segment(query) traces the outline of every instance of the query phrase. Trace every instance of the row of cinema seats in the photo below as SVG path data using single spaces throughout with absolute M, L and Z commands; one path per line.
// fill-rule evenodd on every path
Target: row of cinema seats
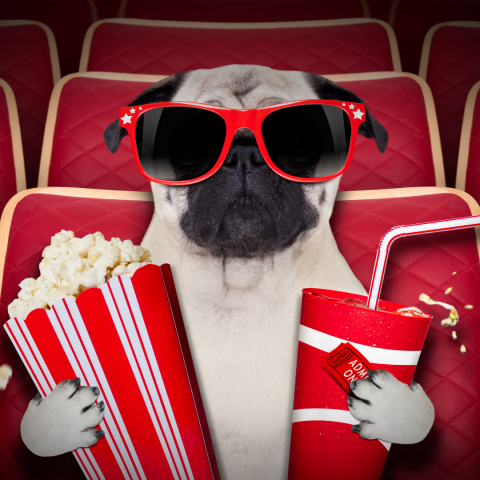
M 2 84 L 6 100 L 1 105 L 0 127 L 10 126 L 11 132 L 0 136 L 0 157 L 10 190 L 5 190 L 5 203 L 12 194 L 25 188 L 14 94 L 18 104 L 28 185 L 50 188 L 20 192 L 6 207 L 0 226 L 0 323 L 8 318 L 6 307 L 18 294 L 18 283 L 26 277 L 37 276 L 41 253 L 51 236 L 64 227 L 80 236 L 97 231 L 140 243 L 153 211 L 150 188 L 134 166 L 130 146 L 125 139 L 116 155 L 109 155 L 102 138 L 104 127 L 117 117 L 119 107 L 127 104 L 144 88 L 165 75 L 179 71 L 237 63 L 254 63 L 282 69 L 304 70 L 325 75 L 359 94 L 390 133 L 390 144 L 385 153 L 380 155 L 372 143 L 359 136 L 352 165 L 344 176 L 331 223 L 340 251 L 364 286 L 368 290 L 379 238 L 393 225 L 480 214 L 480 207 L 461 190 L 446 189 L 442 154 L 442 118 L 448 118 L 454 104 L 458 143 L 465 108 L 457 181 L 464 177 L 465 189 L 472 193 L 480 167 L 480 100 L 475 99 L 479 83 L 472 89 L 465 109 L 466 94 L 479 79 L 478 59 L 480 24 L 445 25 L 432 32 L 425 70 L 420 76 L 402 72 L 395 35 L 386 23 L 368 19 L 317 21 L 325 9 L 325 2 L 296 1 L 293 9 L 271 7 L 270 0 L 254 3 L 260 20 L 304 20 L 304 23 L 228 25 L 192 24 L 121 19 L 99 22 L 91 27 L 85 39 L 79 72 L 61 78 L 55 42 L 48 28 L 36 23 L 0 24 L 0 76 L 12 87 Z M 472 229 L 458 233 L 403 239 L 392 250 L 381 298 L 417 306 L 435 314 L 415 377 L 435 404 L 436 420 L 430 436 L 419 445 L 392 447 L 382 480 L 443 480 L 476 478 L 480 469 L 480 432 L 477 427 L 480 414 L 480 295 L 479 241 Z M 9 363 L 15 372 L 5 392 L 0 392 L 0 471 L 11 479 L 79 480 L 85 476 L 69 454 L 55 459 L 33 456 L 22 444 L 19 433 L 21 417 L 36 389 L 9 340 L 0 328 L 0 364 Z M 146 4 L 147 0 L 121 1 L 122 15 L 179 20 L 232 21 L 221 17 L 220 1 L 206 0 L 201 8 L 190 2 L 159 2 Z M 439 326 L 446 313 L 439 307 L 426 307 L 417 300 L 420 292 L 455 305 L 462 321 L 456 326 L 459 343 L 452 340 L 450 331 Z M 235 11 L 235 21 L 247 21 L 254 2 L 229 0 L 229 5 L 242 4 Z M 329 2 L 342 13 L 348 3 L 351 16 L 363 16 L 354 10 L 354 0 Z M 410 0 L 395 0 L 396 22 L 400 22 L 402 9 Z M 55 31 L 60 53 L 69 51 Z M 438 1 L 431 17 L 436 18 L 444 2 Z M 313 18 L 294 17 L 309 8 Z M 437 44 L 437 36 L 446 32 L 447 40 Z M 446 97 L 450 99 L 443 111 L 438 104 Z M 465 356 L 458 351 L 461 342 L 468 348 Z M 443 295 L 448 286 L 454 288 L 446 300 Z M 167 10 L 178 18 L 161 16 Z M 475 305 L 473 310 L 463 309 L 466 304 Z M 368 3 L 359 0 L 363 12 Z M 272 12 L 288 16 L 272 18 Z M 76 0 L 79 9 L 85 2 Z M 375 2 L 367 0 L 371 10 Z
M 120 154 L 111 157 L 102 142 L 102 130 L 116 117 L 119 106 L 127 105 L 142 89 L 162 76 L 176 72 L 236 63 L 265 65 L 273 68 L 306 71 L 326 75 L 352 89 L 369 104 L 374 114 L 388 129 L 390 136 L 389 148 L 382 156 L 363 138 L 359 139 L 352 166 L 342 180 L 341 190 L 354 190 L 416 186 L 455 186 L 462 118 L 468 93 L 480 77 L 478 50 L 480 46 L 480 23 L 470 22 L 444 24 L 434 27 L 426 37 L 419 76 L 402 72 L 394 34 L 384 22 L 364 19 L 297 22 L 288 24 L 224 25 L 114 19 L 97 22 L 87 32 L 78 73 L 62 78 L 61 83 L 54 38 L 47 27 L 33 22 L 0 22 L 0 72 L 15 94 L 20 118 L 27 186 L 61 186 L 145 190 L 149 188 L 141 175 L 135 173 L 130 149 L 125 141 Z M 475 155 L 464 158 L 466 150 L 462 148 L 459 166 L 468 165 L 466 172 L 475 171 Z M 474 194 L 475 182 L 463 181 L 459 173 L 456 186 Z M 12 169 L 13 159 L 12 155 L 2 157 L 2 171 Z M 93 162 L 98 168 L 98 174 L 89 168 Z M 471 138 L 476 136 L 474 123 Z M 5 190 L 3 202 L 9 199 Z
M 442 22 L 471 20 L 480 22 L 480 11 L 477 0 L 375 0 L 339 0 L 333 1 L 307 0 L 179 0 L 174 2 L 162 0 L 45 0 L 35 2 L 31 0 L 17 0 L 13 2 L 4 2 L 0 14 L 0 20 L 12 20 L 26 18 L 44 23 L 51 28 L 59 45 L 59 53 L 63 76 L 77 71 L 84 36 L 90 25 L 100 19 L 111 18 L 137 18 L 155 20 L 244 23 L 322 20 L 349 18 L 376 18 L 386 21 L 394 30 L 399 43 L 400 52 L 404 71 L 417 74 L 419 66 L 423 39 L 431 27 Z

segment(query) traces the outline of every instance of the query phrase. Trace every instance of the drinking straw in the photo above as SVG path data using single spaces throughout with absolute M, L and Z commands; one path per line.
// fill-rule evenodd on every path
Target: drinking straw
M 480 225 L 480 215 L 453 219 L 423 223 L 408 225 L 394 227 L 384 234 L 379 243 L 376 258 L 367 304 L 369 309 L 376 310 L 384 277 L 386 263 L 389 251 L 393 242 L 398 238 L 407 236 L 444 231 L 461 229 Z

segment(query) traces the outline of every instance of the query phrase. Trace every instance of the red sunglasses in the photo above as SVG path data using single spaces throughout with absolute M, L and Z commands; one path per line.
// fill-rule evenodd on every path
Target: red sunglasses
M 306 183 L 326 181 L 342 174 L 350 164 L 359 126 L 365 119 L 365 105 L 361 103 L 321 100 L 304 100 L 279 104 L 256 109 L 231 109 L 190 102 L 168 102 L 120 108 L 120 126 L 126 129 L 129 135 L 137 166 L 142 175 L 150 181 L 168 185 L 188 185 L 207 179 L 219 170 L 226 158 L 233 143 L 254 143 L 248 135 L 234 138 L 237 131 L 244 128 L 252 131 L 264 160 L 275 173 L 289 180 Z

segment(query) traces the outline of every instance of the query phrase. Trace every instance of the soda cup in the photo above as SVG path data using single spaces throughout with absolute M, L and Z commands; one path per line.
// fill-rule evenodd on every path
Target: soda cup
M 315 289 L 304 289 L 303 293 L 299 337 L 289 470 L 289 479 L 324 479 L 355 478 L 359 480 L 371 480 L 380 478 L 390 446 L 387 442 L 363 439 L 351 430 L 352 425 L 359 423 L 349 412 L 347 402 L 347 392 L 326 368 L 321 367 L 322 357 L 344 342 L 348 342 L 368 360 L 373 369 L 387 370 L 402 382 L 410 385 L 431 320 L 432 316 L 418 317 L 402 316 L 393 312 L 405 306 L 390 302 L 380 301 L 381 310 L 373 311 L 366 307 L 354 306 L 351 301 L 342 303 L 345 298 L 366 302 L 367 297 L 343 292 Z M 364 370 L 361 363 L 346 360 L 349 368 L 342 373 L 347 379 Z
M 395 313 L 406 306 L 379 299 L 388 253 L 393 241 L 402 236 L 413 235 L 465 228 L 480 225 L 480 216 L 396 227 L 385 234 L 379 244 L 369 296 L 329 290 L 309 288 L 303 290 L 294 398 L 288 479 L 293 480 L 308 480 L 312 479 L 333 480 L 352 478 L 359 480 L 376 480 L 380 478 L 390 447 L 390 443 L 380 440 L 365 440 L 351 430 L 352 425 L 360 423 L 348 412 L 346 383 L 359 378 L 366 378 L 363 357 L 370 363 L 371 369 L 387 370 L 400 381 L 410 385 L 432 319 L 431 315 L 413 312 L 411 317 Z M 330 369 L 322 364 L 322 359 L 330 352 Z M 334 352 L 343 343 L 346 348 Z M 355 348 L 361 355 L 355 355 Z

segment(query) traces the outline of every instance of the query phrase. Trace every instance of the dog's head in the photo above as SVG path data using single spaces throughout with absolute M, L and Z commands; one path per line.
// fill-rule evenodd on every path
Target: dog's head
M 156 209 L 164 210 L 166 217 L 179 226 L 186 238 L 216 256 L 250 257 L 267 255 L 284 250 L 312 229 L 329 221 L 340 177 L 322 183 L 304 184 L 286 180 L 272 171 L 263 159 L 252 131 L 242 128 L 236 134 L 225 162 L 218 172 L 203 182 L 183 187 L 169 187 L 152 182 Z M 365 103 L 352 92 L 322 77 L 308 73 L 272 70 L 268 67 L 233 65 L 209 70 L 200 70 L 173 75 L 156 83 L 141 93 L 129 106 L 170 101 L 188 101 L 237 109 L 252 109 L 295 100 L 315 99 L 340 100 Z M 366 137 L 374 139 L 380 152 L 385 150 L 388 140 L 387 131 L 366 109 L 366 118 L 358 132 Z M 118 149 L 121 139 L 128 133 L 120 125 L 118 119 L 105 130 L 105 142 L 112 154 Z

